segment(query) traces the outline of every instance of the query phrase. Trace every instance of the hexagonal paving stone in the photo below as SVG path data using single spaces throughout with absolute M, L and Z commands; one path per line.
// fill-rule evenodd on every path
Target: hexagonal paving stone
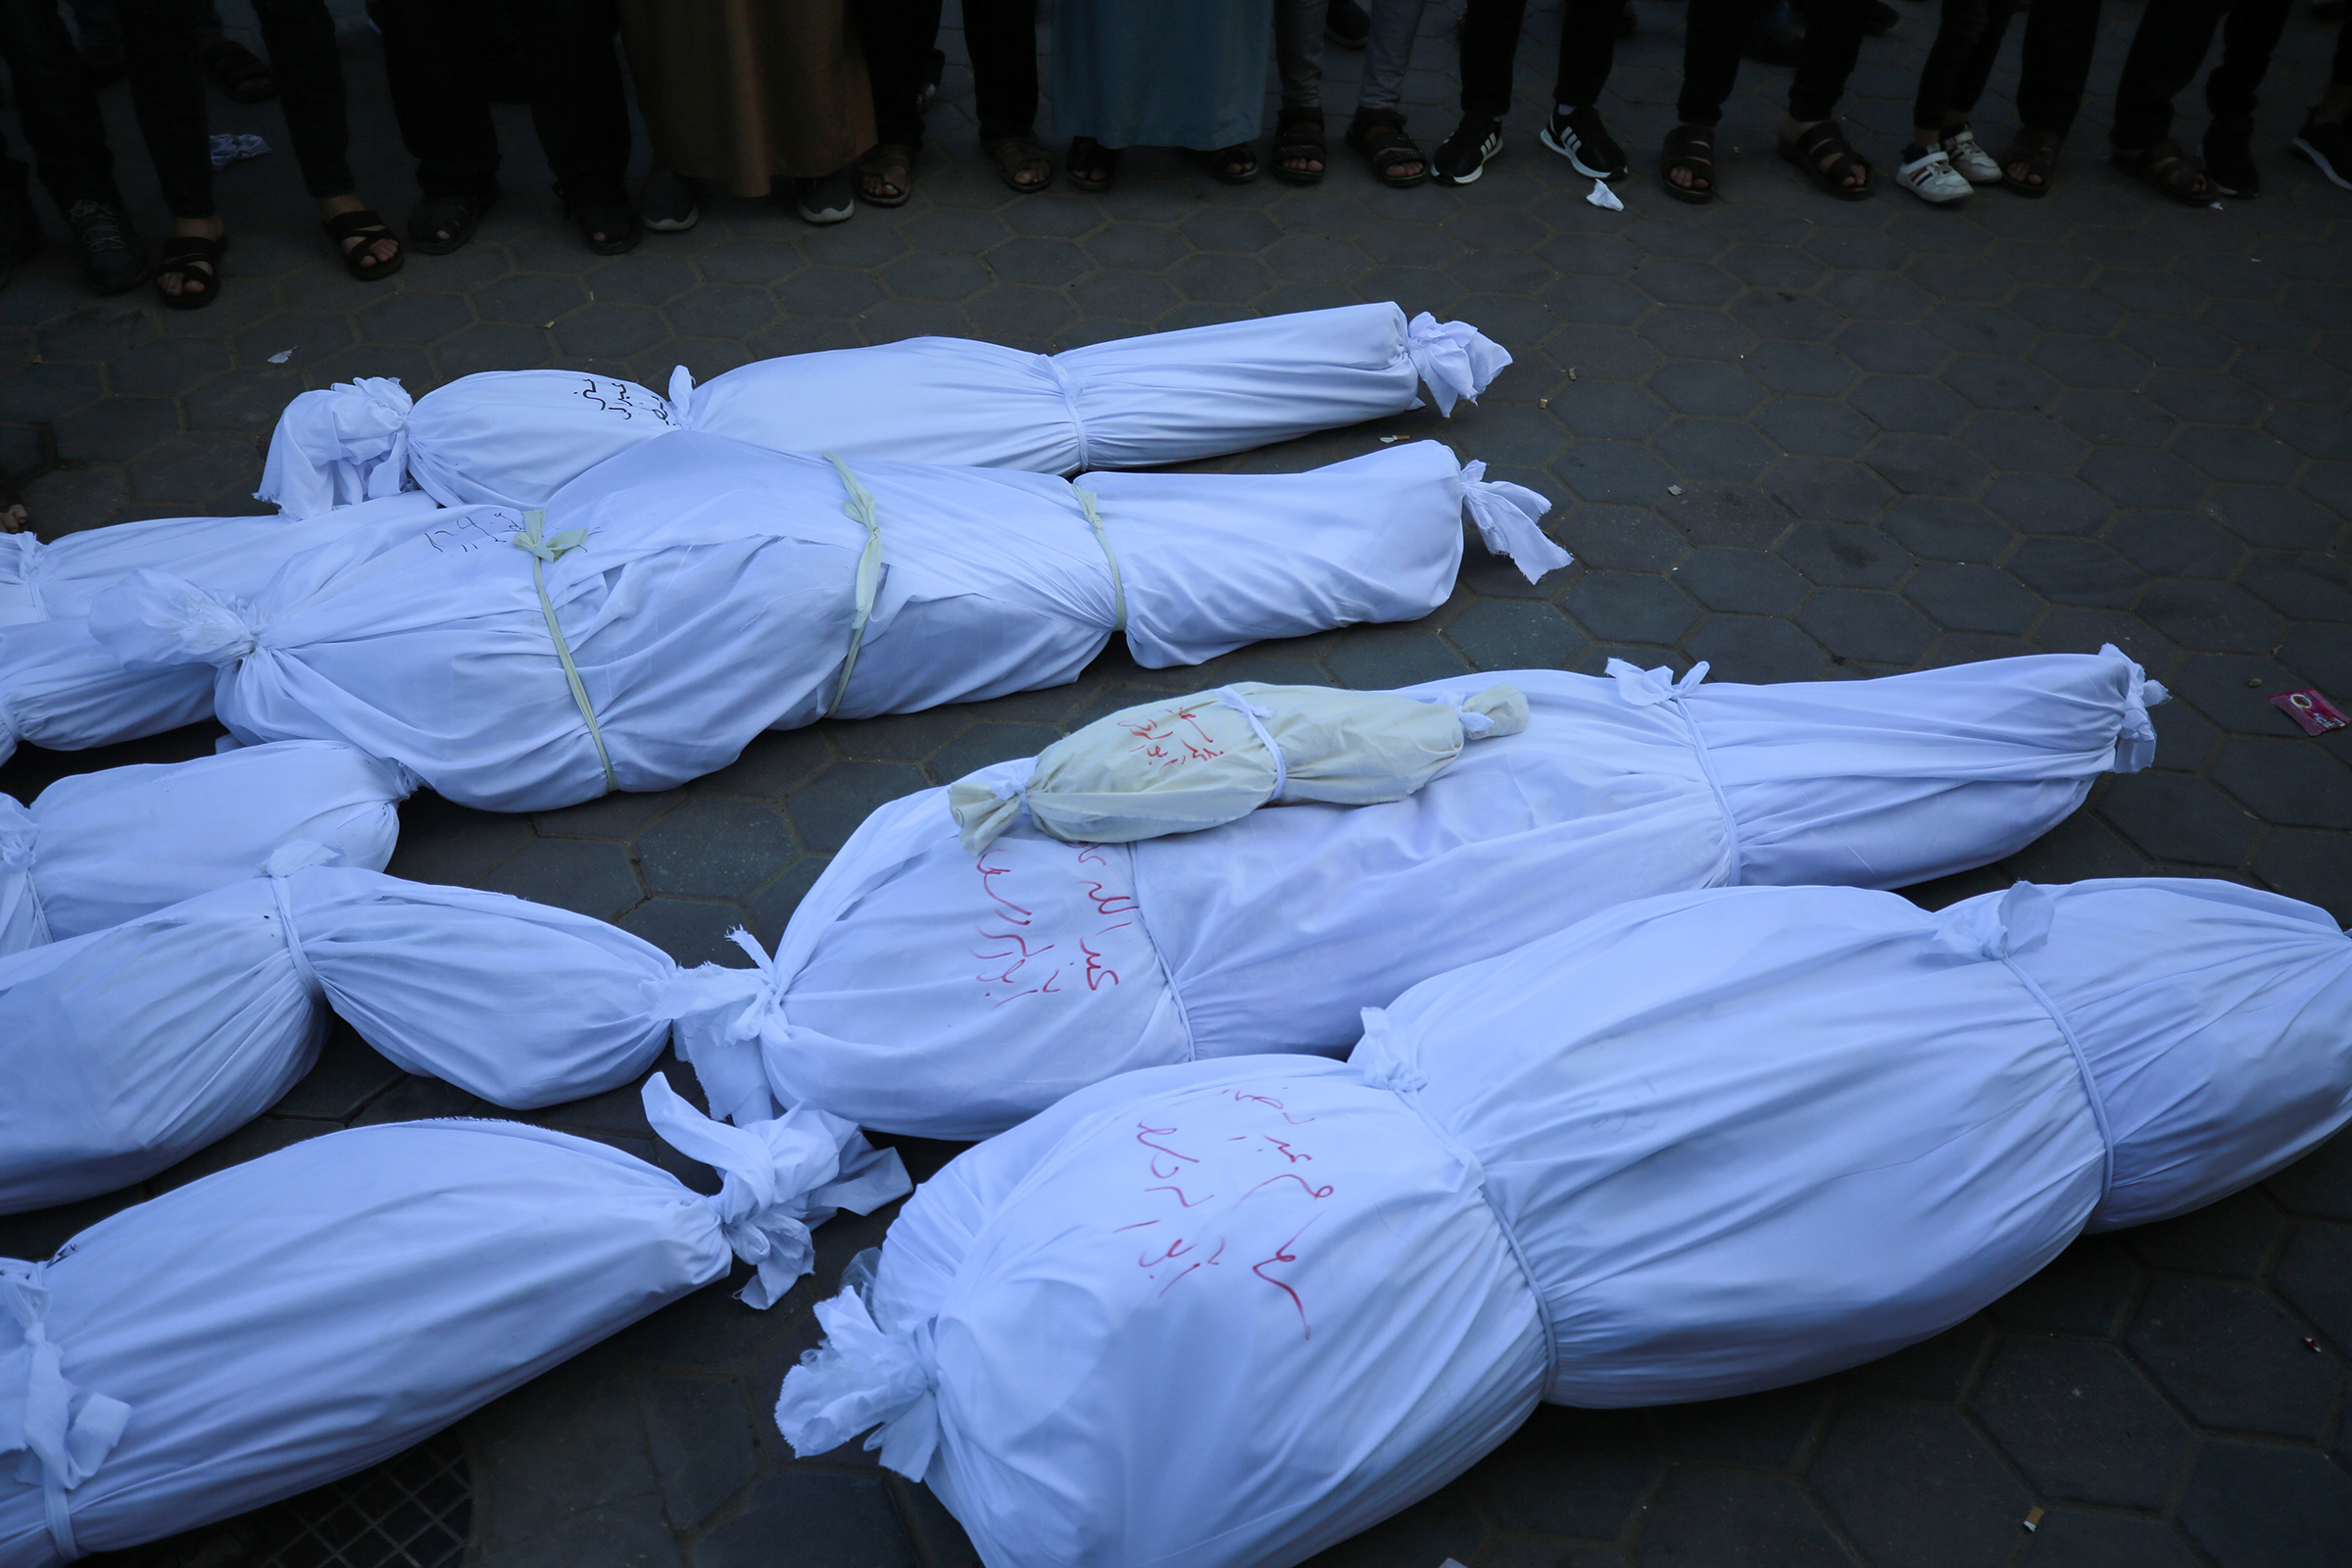
M 2189 1430 L 2114 1347 L 2023 1336 L 2001 1345 L 1970 1405 L 1995 1440 L 2042 1495 L 2151 1509 L 2164 1501 L 2192 1444 Z
M 2190 1279 L 2157 1279 L 2136 1312 L 2126 1343 L 2165 1389 L 2205 1427 L 2259 1432 L 2311 1441 L 2326 1432 L 2344 1381 L 2344 1362 L 2328 1351 L 2313 1352 L 2301 1328 L 2268 1292 L 2253 1286 Z

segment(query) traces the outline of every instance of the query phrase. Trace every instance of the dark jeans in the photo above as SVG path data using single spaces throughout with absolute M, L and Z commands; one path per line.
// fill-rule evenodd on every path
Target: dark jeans
M 2080 110 L 2097 39 L 2101 0 L 2035 0 L 2029 11 L 2015 99 L 2024 127 L 2065 137 Z
M 2015 11 L 2017 0 L 1942 0 L 1938 32 L 1921 68 L 1913 117 L 1913 126 L 1941 128 L 1952 115 L 1966 116 L 1980 100 Z
M 105 126 L 86 73 L 53 0 L 0 0 L 0 55 L 10 71 L 24 133 L 38 167 L 40 182 L 63 212 L 86 198 L 120 206 Z M 21 194 L 27 185 L 27 167 L 0 147 L 0 189 Z
M 197 61 L 209 0 L 116 0 L 131 98 L 171 214 L 176 218 L 207 218 L 216 213 L 205 90 Z M 343 76 L 333 19 L 324 0 L 253 0 L 278 89 L 288 136 L 308 191 L 314 198 L 348 194 L 356 184 L 346 158 L 348 136 Z
M 1755 10 L 1754 0 L 1690 0 L 1687 17 L 1684 77 L 1677 113 L 1682 123 L 1712 126 L 1720 122 L 1722 107 L 1736 84 L 1742 45 Z M 1857 60 L 1869 0 L 1810 0 L 1805 12 L 1805 36 L 1788 98 L 1789 117 L 1802 122 L 1830 120 Z M 2058 0 L 2036 0 L 2036 16 L 2040 4 Z
M 878 142 L 920 146 L 924 129 L 918 100 L 941 21 L 942 0 L 851 0 L 850 18 L 859 37 L 869 76 Z
M 972 68 L 979 135 L 985 140 L 1031 135 L 1034 129 L 1040 94 L 1037 67 L 1037 0 L 965 0 L 962 9 L 966 47 Z
M 2148 0 L 2119 82 L 2111 141 L 2119 148 L 2142 149 L 2170 135 L 2175 97 L 2192 82 L 2219 26 L 2224 37 L 2222 59 L 2208 77 L 2206 99 L 2214 119 L 2249 119 L 2257 105 L 2256 93 L 2286 24 L 2290 0 Z
M 492 115 L 488 64 L 497 52 L 496 22 L 503 15 L 518 48 L 535 129 L 562 197 L 573 205 L 623 201 L 631 133 L 614 37 L 618 24 L 610 0 L 368 0 L 368 11 L 383 35 L 387 82 L 404 144 L 418 161 L 417 181 L 425 194 L 477 198 L 495 191 L 501 157 Z
M 1463 114 L 1502 119 L 1509 111 L 1514 61 L 1527 0 L 1470 0 L 1459 28 Z M 1594 104 L 1612 69 L 1615 37 L 1622 7 L 1618 0 L 1565 0 L 1553 102 L 1579 108 Z

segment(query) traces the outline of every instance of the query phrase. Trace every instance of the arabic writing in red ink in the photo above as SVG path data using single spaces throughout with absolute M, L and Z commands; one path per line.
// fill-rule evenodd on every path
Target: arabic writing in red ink
M 1174 1193 L 1182 1206 L 1189 1208 L 1194 1207 L 1214 1198 L 1215 1194 L 1211 1193 L 1197 1200 L 1187 1199 L 1180 1188 L 1169 1185 L 1145 1189 L 1146 1193 L 1164 1191 Z
M 1308 1197 L 1317 1200 L 1331 1196 L 1335 1189 L 1328 1185 L 1318 1188 L 1311 1185 L 1294 1173 L 1284 1172 L 1268 1178 L 1243 1195 L 1244 1200 L 1264 1188 L 1285 1180 L 1296 1182 Z
M 1297 1262 L 1297 1255 L 1288 1250 L 1322 1216 L 1317 1215 L 1275 1250 L 1273 1255 L 1252 1266 L 1252 1271 L 1258 1278 L 1280 1290 L 1290 1298 L 1298 1314 L 1304 1337 L 1311 1340 L 1311 1325 L 1307 1319 L 1303 1303 L 1297 1291 L 1288 1284 L 1265 1274 L 1264 1269 L 1268 1264 Z
M 1138 1143 L 1155 1151 L 1150 1164 L 1153 1177 L 1163 1181 L 1176 1175 L 1181 1165 L 1164 1170 L 1158 1168 L 1163 1155 L 1185 1163 L 1199 1163 L 1198 1156 L 1186 1154 L 1152 1141 L 1153 1137 L 1174 1135 L 1178 1128 L 1154 1128 L 1139 1122 Z

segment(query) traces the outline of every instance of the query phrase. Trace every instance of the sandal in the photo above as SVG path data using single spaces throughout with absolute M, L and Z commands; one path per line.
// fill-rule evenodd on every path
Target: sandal
M 984 139 L 982 148 L 996 162 L 1002 180 L 1016 192 L 1027 194 L 1043 190 L 1054 181 L 1054 168 L 1050 152 L 1030 133 Z
M 428 256 L 452 253 L 470 241 L 480 220 L 497 201 L 499 192 L 493 190 L 479 196 L 426 195 L 412 211 L 408 222 L 408 246 Z
M 911 195 L 911 164 L 918 149 L 911 144 L 886 142 L 875 145 L 859 162 L 858 168 L 858 198 L 876 208 L 893 208 L 905 205 Z
M 564 200 L 564 215 L 574 220 L 585 247 L 597 255 L 616 255 L 634 251 L 643 239 L 642 221 L 633 204 L 624 199 L 588 203 Z
M 2118 148 L 2111 150 L 2111 162 L 2125 171 L 2136 174 L 2161 193 L 2184 205 L 2204 207 L 2211 203 L 2220 192 L 2201 165 L 2176 141 L 2167 138 L 2135 152 Z
M 1280 112 L 1271 152 L 1273 172 L 1278 178 L 1297 185 L 1312 185 L 1322 182 L 1328 159 L 1323 111 L 1286 108 Z M 1292 162 L 1311 162 L 1316 166 L 1311 169 L 1290 167 Z
M 1776 138 L 1781 157 L 1804 171 L 1820 189 L 1844 201 L 1865 201 L 1873 194 L 1873 167 L 1855 152 L 1835 121 L 1824 121 L 1800 134 L 1794 143 L 1785 138 Z M 1863 177 L 1859 184 L 1848 183 L 1848 176 L 1858 172 Z
M 396 236 L 375 211 L 361 209 L 337 214 L 323 220 L 322 229 L 350 277 L 365 281 L 386 277 L 401 270 L 406 261 Z M 379 240 L 391 240 L 397 249 L 391 258 L 379 261 L 369 254 L 372 245 Z
M 194 235 L 173 235 L 165 244 L 156 269 L 157 291 L 162 304 L 171 309 L 190 311 L 209 307 L 220 292 L 220 262 L 227 246 L 226 234 L 217 238 Z M 182 281 L 182 292 L 173 294 L 161 287 L 165 275 L 178 275 Z M 191 293 L 190 285 L 201 286 Z
M 222 92 L 238 103 L 251 104 L 270 100 L 278 95 L 278 84 L 270 66 L 235 40 L 222 37 L 209 40 L 199 49 L 198 62 Z
M 1195 159 L 1220 182 L 1235 185 L 1250 183 L 1258 177 L 1261 170 L 1252 144 L 1246 142 L 1214 150 L 1194 152 Z
M 1064 167 L 1071 184 L 1082 191 L 1097 192 L 1107 190 L 1115 182 L 1121 165 L 1123 150 L 1103 148 L 1096 138 L 1081 136 L 1072 138 L 1064 158 Z
M 1349 147 L 1364 157 L 1378 180 L 1391 188 L 1403 189 L 1419 185 L 1428 179 L 1428 162 L 1418 145 L 1405 131 L 1405 121 L 1399 113 L 1387 110 L 1357 110 L 1345 138 Z
M 2000 158 L 2001 183 L 2005 188 L 2022 195 L 2037 198 L 2047 194 L 2051 184 L 2056 160 L 2064 138 L 2056 133 L 2022 128 Z
M 1703 205 L 1714 200 L 1713 170 L 1713 126 L 1679 124 L 1666 136 L 1660 170 L 1661 182 L 1670 196 L 1689 204 Z M 1677 183 L 1672 176 L 1678 168 L 1686 172 L 1690 183 Z

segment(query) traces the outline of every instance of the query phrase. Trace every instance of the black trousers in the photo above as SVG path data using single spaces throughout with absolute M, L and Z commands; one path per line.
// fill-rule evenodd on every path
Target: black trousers
M 2097 39 L 2101 0 L 2036 0 L 2029 11 L 2015 99 L 2024 127 L 2064 137 L 2079 114 Z
M 1039 104 L 1036 15 L 1037 0 L 965 0 L 961 8 L 966 46 L 972 67 L 979 134 L 985 140 L 1032 134 Z M 942 0 L 852 0 L 851 15 L 859 34 L 872 87 L 878 141 L 921 145 L 924 125 L 916 102 L 941 23 Z
M 24 134 L 36 163 L 41 183 L 63 212 L 85 199 L 120 205 L 104 122 L 84 68 L 53 0 L 0 0 L 0 56 L 10 72 Z M 0 142 L 0 190 L 21 194 L 28 186 L 28 166 L 8 154 Z
M 2148 0 L 2118 85 L 2112 134 L 2115 146 L 2137 150 L 2169 136 L 2176 97 L 2192 82 L 2218 28 L 2223 32 L 2223 57 L 2207 79 L 2206 104 L 2214 119 L 2249 119 L 2257 106 L 2256 92 L 2279 41 L 2289 14 L 2289 0 Z
M 1941 127 L 1952 115 L 1967 116 L 1981 98 L 2015 12 L 2017 0 L 1942 0 L 1938 32 L 1921 68 L 1913 117 L 1914 127 Z
M 368 0 L 368 11 L 383 35 L 387 80 L 404 144 L 417 162 L 417 183 L 427 195 L 480 197 L 495 190 L 501 158 L 491 108 L 488 63 L 497 51 L 496 24 L 503 16 L 518 50 L 535 128 L 560 195 L 572 205 L 623 201 L 631 133 L 615 38 L 617 19 L 610 0 Z
M 1687 17 L 1684 79 L 1677 110 L 1681 122 L 1695 125 L 1714 125 L 1720 122 L 1722 107 L 1736 84 L 1744 38 L 1756 8 L 1753 0 L 1690 0 Z M 1869 0 L 1809 0 L 1802 50 L 1788 96 L 1789 117 L 1806 122 L 1831 119 L 1858 57 Z
M 207 218 L 216 214 L 205 91 L 197 60 L 211 9 L 199 0 L 116 0 L 131 99 L 170 212 L 176 218 Z M 280 103 L 290 141 L 308 192 L 316 198 L 350 193 L 356 185 L 346 157 L 349 141 L 344 82 L 334 22 L 323 0 L 252 0 L 274 74 L 278 77 Z
M 1527 0 L 1471 0 L 1459 26 L 1463 115 L 1503 119 L 1510 107 L 1513 67 Z M 1612 68 L 1616 33 L 1622 7 L 1618 0 L 1565 0 L 1553 102 L 1579 108 L 1595 103 Z

